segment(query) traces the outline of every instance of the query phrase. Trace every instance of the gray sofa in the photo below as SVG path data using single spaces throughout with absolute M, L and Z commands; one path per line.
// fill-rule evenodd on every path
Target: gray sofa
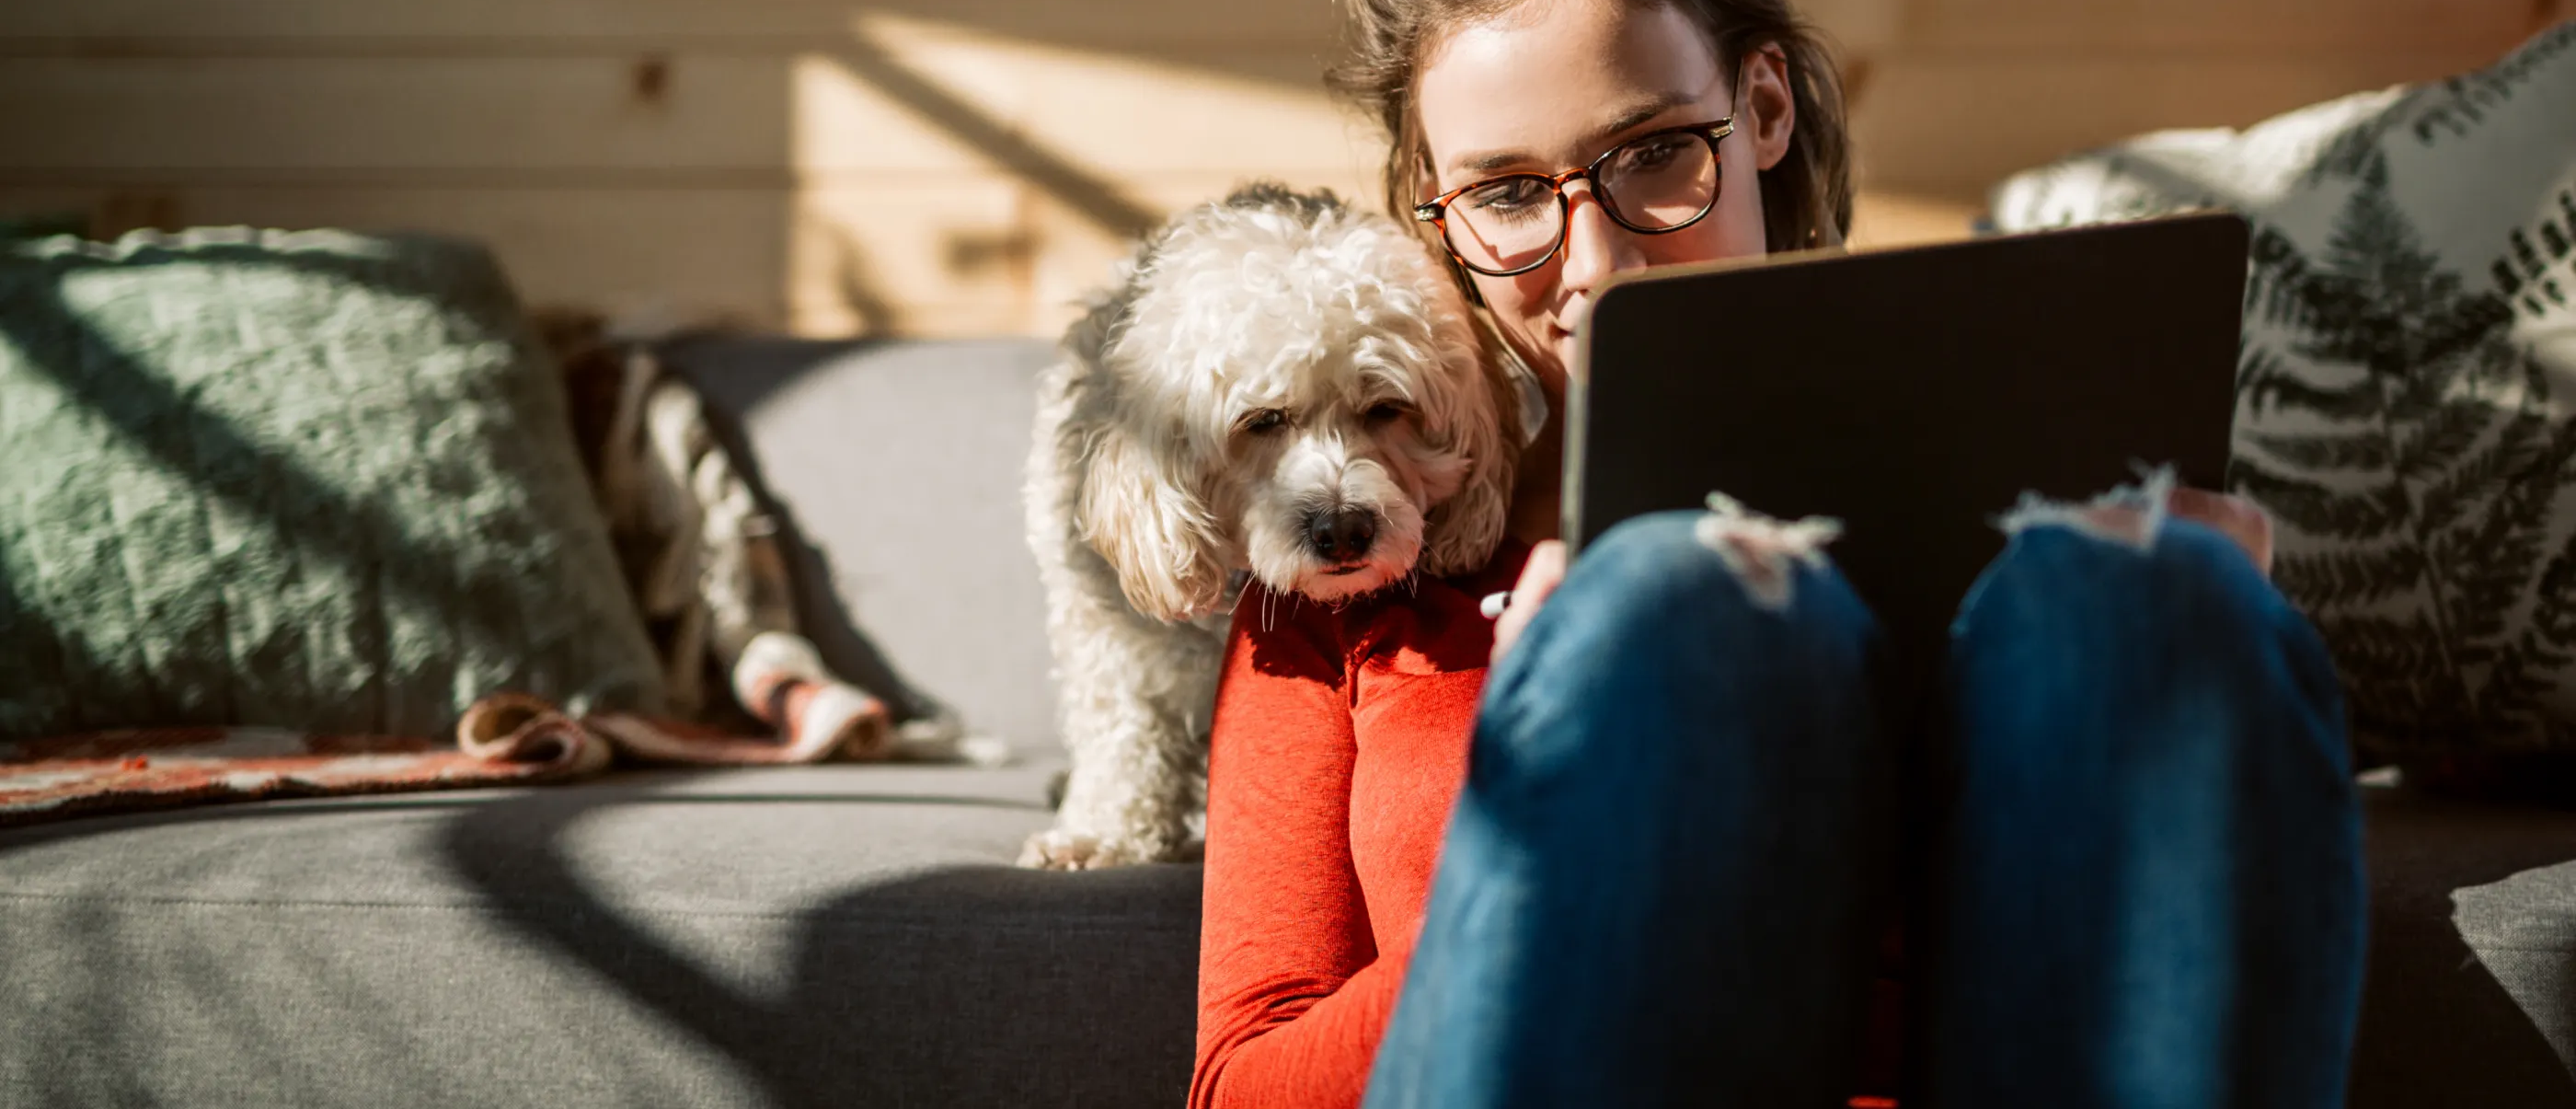
M 935 693 L 1023 753 L 1014 767 L 879 766 L 624 773 L 576 787 L 255 804 L 92 820 L 0 833 L 0 1105 L 1088 1106 L 1178 1104 L 1189 1074 L 1199 878 L 1193 866 L 1069 875 L 1010 868 L 1021 837 L 1044 825 L 1053 751 L 1038 590 L 1020 535 L 1017 482 L 1042 344 L 1014 342 L 871 345 L 729 338 L 677 345 L 670 360 L 701 384 L 809 548 L 799 568 L 827 655 L 846 671 Z M 2363 1106 L 2576 1104 L 2576 815 L 2440 801 L 2380 785 L 2367 789 L 2373 890 L 2372 958 L 2353 1100 Z

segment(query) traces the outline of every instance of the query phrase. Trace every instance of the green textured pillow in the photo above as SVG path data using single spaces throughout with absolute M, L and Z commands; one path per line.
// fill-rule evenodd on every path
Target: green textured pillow
M 463 242 L 210 229 L 172 237 L 140 232 L 110 246 L 61 237 L 0 247 L 0 741 L 122 727 L 210 724 L 269 725 L 329 732 L 443 735 L 472 700 L 500 690 L 526 691 L 581 709 L 659 710 L 661 683 L 569 435 L 560 382 L 489 255 Z

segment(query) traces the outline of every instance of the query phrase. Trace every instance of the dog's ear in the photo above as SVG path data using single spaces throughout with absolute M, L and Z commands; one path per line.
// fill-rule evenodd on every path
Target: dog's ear
M 1207 477 L 1183 460 L 1190 452 L 1177 444 L 1159 450 L 1118 421 L 1102 428 L 1088 451 L 1077 515 L 1079 533 L 1113 566 L 1127 600 L 1140 612 L 1168 623 L 1194 618 L 1220 608 L 1229 575 L 1222 557 L 1220 533 L 1202 491 Z
M 1434 576 L 1461 574 L 1482 568 L 1505 533 L 1524 438 L 1516 384 L 1504 370 L 1498 352 L 1485 350 L 1483 330 L 1466 321 L 1461 311 L 1440 325 L 1442 354 L 1422 408 L 1428 420 L 1426 435 L 1437 447 L 1466 456 L 1469 469 L 1457 492 L 1433 508 L 1426 518 L 1422 572 Z

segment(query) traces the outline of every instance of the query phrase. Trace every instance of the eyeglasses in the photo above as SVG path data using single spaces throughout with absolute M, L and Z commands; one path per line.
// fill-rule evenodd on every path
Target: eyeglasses
M 1414 208 L 1415 219 L 1437 225 L 1453 258 L 1468 269 L 1492 276 L 1512 276 L 1544 265 L 1564 244 L 1569 206 L 1562 189 L 1573 180 L 1588 179 L 1604 211 L 1621 226 L 1641 234 L 1666 234 L 1695 224 L 1713 208 L 1721 186 L 1720 142 L 1734 130 L 1732 115 L 1713 122 L 1662 129 L 1619 144 L 1588 165 L 1559 174 L 1519 173 L 1486 179 L 1462 187 Z

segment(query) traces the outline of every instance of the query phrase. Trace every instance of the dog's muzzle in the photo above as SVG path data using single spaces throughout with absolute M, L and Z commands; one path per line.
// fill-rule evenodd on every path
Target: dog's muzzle
M 1368 553 L 1377 535 L 1378 522 L 1375 514 L 1369 510 L 1345 507 L 1317 512 L 1307 518 L 1307 537 L 1310 548 L 1320 560 L 1330 564 L 1339 565 L 1357 562 Z

